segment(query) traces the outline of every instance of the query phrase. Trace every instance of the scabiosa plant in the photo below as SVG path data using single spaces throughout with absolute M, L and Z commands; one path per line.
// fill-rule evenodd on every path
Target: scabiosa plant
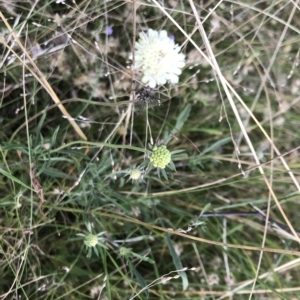
M 179 53 L 181 49 L 180 45 L 175 44 L 174 40 L 170 38 L 165 30 L 159 31 L 149 29 L 147 33 L 139 33 L 140 39 L 135 45 L 136 52 L 135 53 L 135 67 L 141 69 L 144 75 L 143 74 L 142 82 L 146 84 L 151 88 L 154 88 L 158 85 L 162 85 L 167 82 L 174 83 L 178 83 L 179 77 L 181 70 L 185 64 L 185 56 L 183 53 Z
M 105 246 L 105 238 L 101 237 L 107 232 L 104 231 L 97 234 L 93 234 L 92 231 L 92 227 L 91 223 L 87 223 L 86 226 L 89 233 L 90 234 L 83 234 L 81 233 L 77 234 L 77 236 L 84 237 L 84 244 L 86 247 L 88 254 L 87 252 L 87 257 L 89 257 L 90 258 L 92 254 L 92 249 L 93 249 L 96 255 L 99 256 L 99 252 L 97 248 L 97 246 L 99 246 L 105 249 L 109 249 Z
M 144 181 L 144 171 L 143 167 L 133 165 L 131 168 L 121 172 L 126 174 L 124 176 L 124 177 L 129 176 L 128 180 L 126 181 L 127 183 L 130 179 L 132 183 L 137 184 Z

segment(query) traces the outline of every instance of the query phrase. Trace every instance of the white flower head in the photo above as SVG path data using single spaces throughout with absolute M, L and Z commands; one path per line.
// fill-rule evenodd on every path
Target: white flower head
M 183 53 L 179 53 L 181 49 L 179 45 L 175 44 L 174 40 L 170 38 L 165 30 L 157 31 L 149 29 L 147 33 L 139 33 L 140 38 L 138 42 L 136 42 L 135 47 L 136 51 L 135 56 L 135 67 L 141 69 L 144 75 L 142 79 L 142 82 L 152 88 L 154 88 L 158 85 L 164 85 L 167 81 L 171 83 L 178 83 L 179 77 L 181 73 L 181 68 L 183 68 L 185 64 L 185 56 Z

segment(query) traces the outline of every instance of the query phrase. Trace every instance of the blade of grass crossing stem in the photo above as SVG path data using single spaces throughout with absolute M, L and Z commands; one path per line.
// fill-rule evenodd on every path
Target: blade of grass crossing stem
M 175 266 L 178 270 L 183 269 L 183 267 L 180 259 L 176 252 L 172 242 L 169 234 L 167 234 L 165 235 L 168 246 L 170 252 Z M 182 279 L 183 289 L 184 290 L 186 290 L 188 286 L 188 281 L 186 273 L 187 272 L 181 271 L 179 272 L 178 272 Z
M 147 285 L 144 279 L 143 278 L 134 266 L 130 261 L 128 261 L 128 265 L 131 270 L 131 271 L 135 276 L 137 280 L 143 289 L 144 289 Z M 147 299 L 149 298 L 149 293 L 147 289 L 146 289 L 142 292 L 144 292 Z

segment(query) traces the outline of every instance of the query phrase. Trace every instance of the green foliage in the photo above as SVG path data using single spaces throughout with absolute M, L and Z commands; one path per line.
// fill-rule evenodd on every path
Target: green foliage
M 299 256 L 297 239 L 288 229 L 273 223 L 266 227 L 265 220 L 255 217 L 206 217 L 209 212 L 229 212 L 270 209 L 270 218 L 284 223 L 281 208 L 295 229 L 300 228 L 298 201 L 299 193 L 290 175 L 298 176 L 299 104 L 298 31 L 297 7 L 294 2 L 162 1 L 91 1 L 2 1 L 0 33 L 2 80 L 0 86 L 0 299 L 98 299 L 102 300 L 129 299 L 297 299 L 299 292 Z M 186 64 L 177 84 L 167 84 L 147 91 L 142 102 L 137 92 L 143 88 L 141 71 L 130 68 L 134 40 L 149 28 L 167 31 L 186 55 Z M 266 177 L 261 175 L 228 99 L 230 95 L 257 154 Z M 223 77 L 218 77 L 207 49 L 196 22 L 199 16 Z M 231 93 L 226 95 L 222 85 L 223 78 Z M 279 159 L 284 159 L 290 169 L 286 169 Z M 250 111 L 257 118 L 258 123 L 249 117 Z M 259 125 L 271 136 L 271 143 Z M 197 16 L 193 14 L 192 3 L 196 6 Z M 261 248 L 265 248 L 259 265 Z M 234 92 L 245 102 L 243 106 Z M 176 23 L 186 32 L 185 36 Z M 175 21 L 167 17 L 168 12 Z

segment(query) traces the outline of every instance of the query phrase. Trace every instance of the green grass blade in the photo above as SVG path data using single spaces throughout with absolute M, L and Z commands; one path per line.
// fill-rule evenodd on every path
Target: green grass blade
M 4 170 L 0 168 L 0 173 L 2 174 L 11 180 L 17 183 L 30 190 L 34 190 L 33 189 L 25 184 L 17 178 L 11 174 Z
M 176 252 L 170 237 L 169 234 L 165 234 L 166 239 L 171 256 L 172 256 L 173 262 L 176 268 L 179 270 L 183 269 L 183 267 L 180 259 Z M 178 272 L 182 279 L 183 289 L 184 290 L 186 290 L 189 284 L 188 281 L 186 273 L 187 272 L 181 271 L 179 272 Z
M 147 299 L 149 298 L 149 293 L 147 289 L 144 289 L 147 285 L 144 279 L 134 266 L 130 261 L 128 261 L 128 265 L 131 271 L 134 275 L 141 286 L 144 290 L 145 291 L 143 291 Z

